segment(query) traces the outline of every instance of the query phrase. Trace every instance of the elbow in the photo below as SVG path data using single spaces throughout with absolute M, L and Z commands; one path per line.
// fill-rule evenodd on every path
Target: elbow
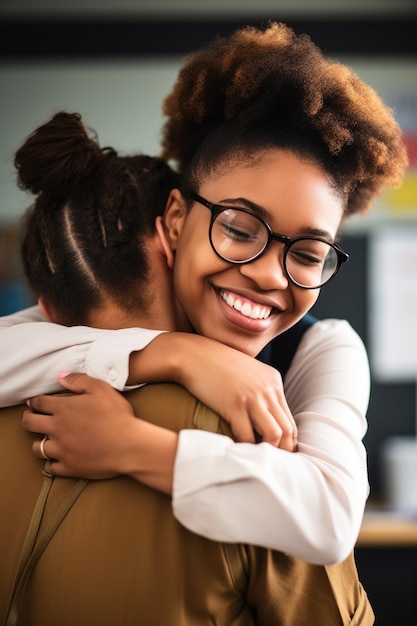
M 327 530 L 321 537 L 321 541 L 312 546 L 312 562 L 318 565 L 332 565 L 344 561 L 351 553 L 354 549 L 357 541 L 360 530 L 363 515 L 351 508 L 345 508 L 336 512 L 334 511 L 328 511 Z
M 319 541 L 312 541 L 309 546 L 298 556 L 312 564 L 321 566 L 332 565 L 342 562 L 348 557 L 353 550 L 355 546 L 357 538 L 357 533 L 353 533 L 350 528 L 346 532 L 340 531 L 336 533 L 329 533 Z
M 344 561 L 354 549 L 357 537 L 349 537 L 345 535 L 343 536 L 334 536 L 329 538 L 316 552 L 315 557 L 313 562 L 318 565 L 333 565 Z

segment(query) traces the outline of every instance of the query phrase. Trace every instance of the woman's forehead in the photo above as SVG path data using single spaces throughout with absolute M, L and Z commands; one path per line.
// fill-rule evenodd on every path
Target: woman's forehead
M 265 153 L 247 163 L 234 163 L 227 169 L 216 175 L 207 177 L 200 185 L 199 193 L 212 203 L 219 204 L 231 204 L 248 208 L 254 207 L 255 212 L 273 227 L 276 220 L 280 223 L 284 221 L 298 230 L 303 222 L 303 228 L 314 228 L 336 233 L 343 215 L 343 196 L 336 189 L 333 181 L 325 170 L 318 164 L 289 152 L 279 150 Z

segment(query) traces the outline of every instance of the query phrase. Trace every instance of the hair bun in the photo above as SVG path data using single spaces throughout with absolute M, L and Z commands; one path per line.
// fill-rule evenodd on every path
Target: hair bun
M 30 191 L 36 195 L 42 192 L 61 196 L 78 184 L 94 170 L 104 157 L 95 138 L 90 138 L 81 120 L 81 114 L 75 113 L 59 112 L 46 123 L 36 129 L 25 141 L 15 154 L 15 166 L 17 170 L 19 187 Z

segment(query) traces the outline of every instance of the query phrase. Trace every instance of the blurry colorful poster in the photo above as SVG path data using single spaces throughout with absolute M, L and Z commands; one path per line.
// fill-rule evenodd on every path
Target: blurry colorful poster
M 417 217 L 417 93 L 410 91 L 398 91 L 396 95 L 391 97 L 391 103 L 397 119 L 402 129 L 409 159 L 409 167 L 406 173 L 403 184 L 397 189 L 389 190 L 385 195 L 385 208 L 392 217 Z M 416 74 L 416 84 L 417 82 L 417 72 Z
M 417 224 L 411 222 L 408 227 L 391 226 L 373 234 L 370 240 L 369 295 L 370 299 L 369 307 L 370 315 L 369 319 L 370 355 L 373 372 L 378 379 L 417 379 Z

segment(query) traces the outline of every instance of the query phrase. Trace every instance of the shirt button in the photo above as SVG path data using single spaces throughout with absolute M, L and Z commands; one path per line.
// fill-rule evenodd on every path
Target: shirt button
M 118 375 L 118 373 L 116 369 L 112 368 L 109 371 L 109 378 L 111 381 L 115 381 L 117 379 Z

